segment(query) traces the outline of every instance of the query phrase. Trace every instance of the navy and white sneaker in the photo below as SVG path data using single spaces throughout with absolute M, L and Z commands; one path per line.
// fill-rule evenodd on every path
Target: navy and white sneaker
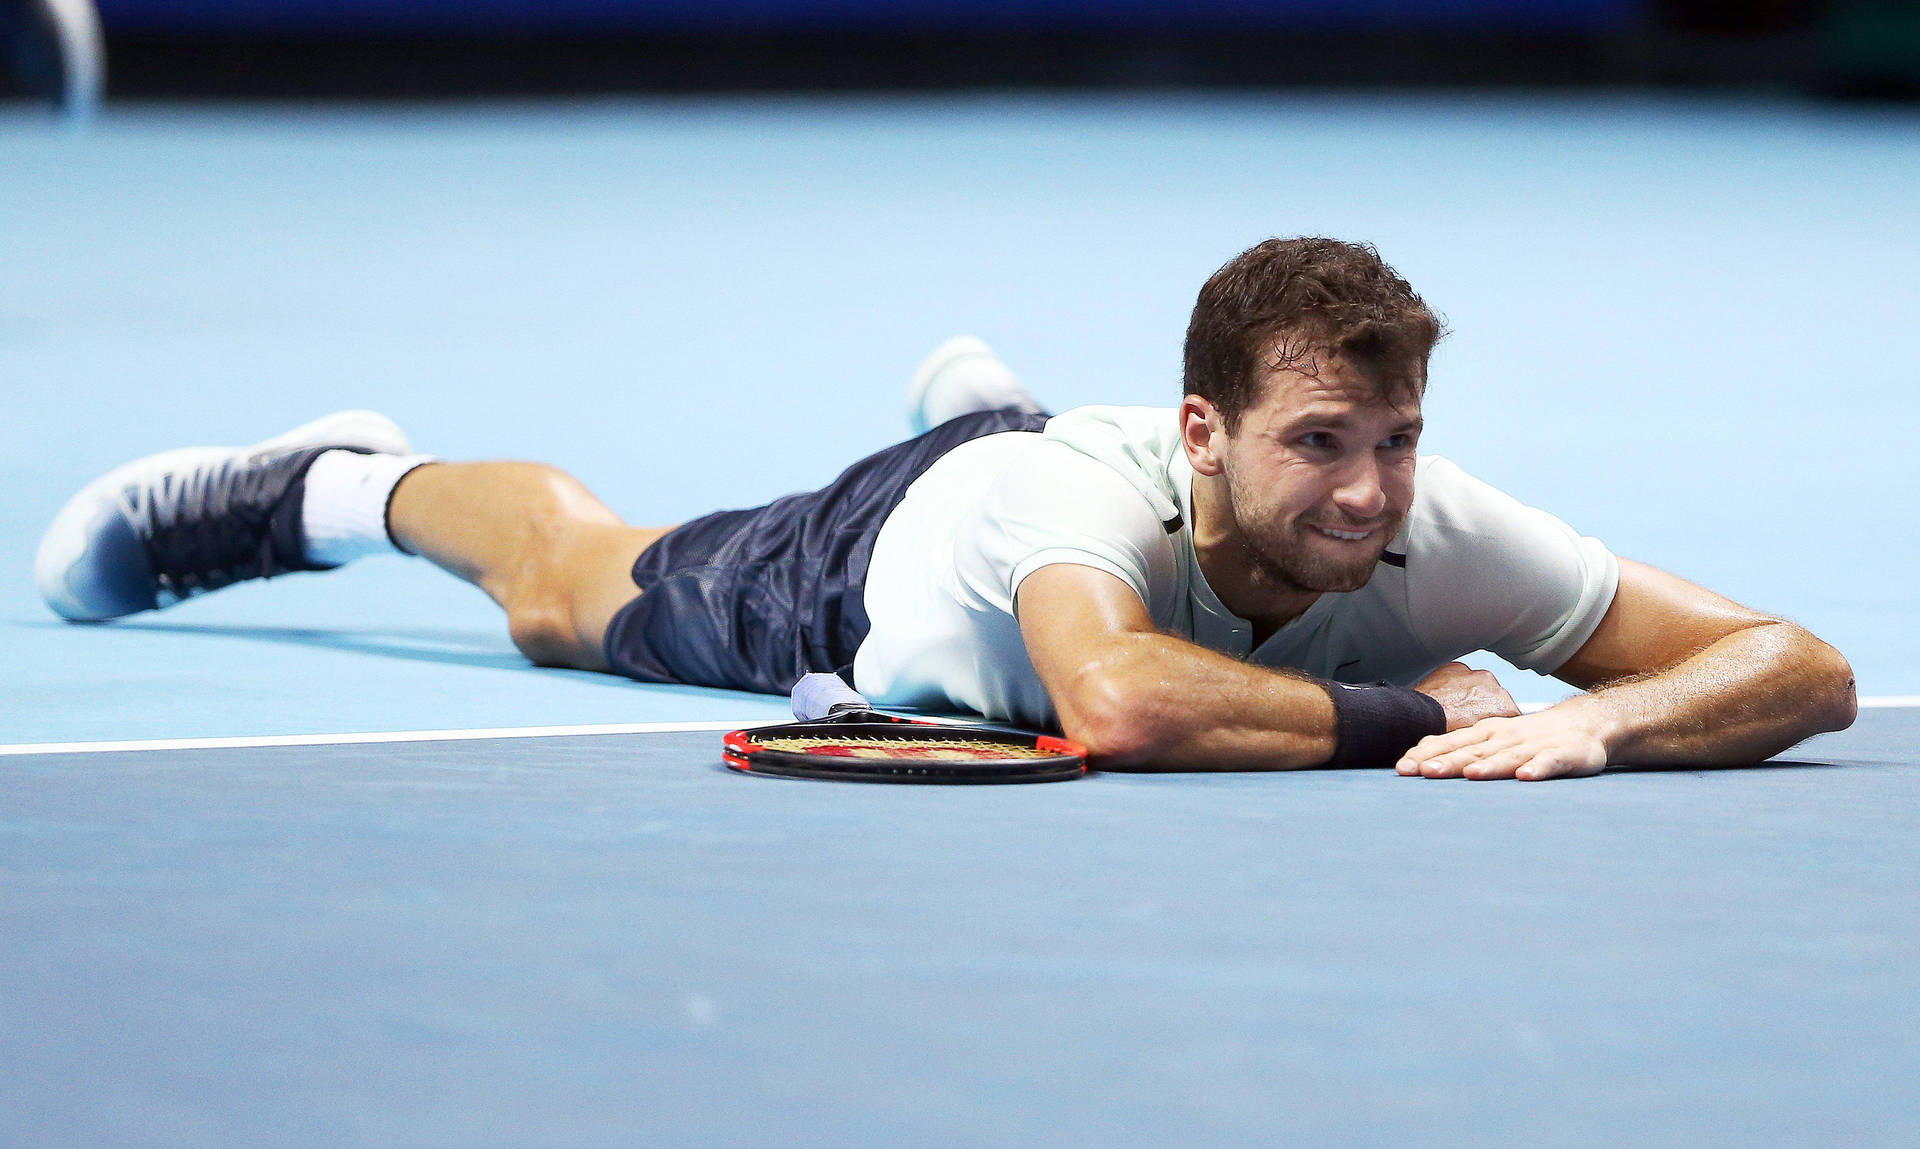
M 329 449 L 346 449 L 366 453 L 411 454 L 407 437 L 389 418 L 371 411 L 347 411 L 330 415 L 246 448 L 189 448 L 156 454 L 119 467 L 85 487 L 58 513 L 41 541 L 36 560 L 38 587 L 49 608 L 70 621 L 100 621 L 165 607 L 236 582 L 297 571 L 331 569 L 305 559 L 302 526 L 303 477 L 315 458 Z
M 100 99 L 105 81 L 105 59 L 100 21 L 92 0 L 0 0 L 0 67 L 11 73 L 19 86 L 29 94 L 53 99 L 71 121 L 83 121 L 90 117 Z
M 990 410 L 1010 409 L 1045 415 L 1046 411 L 986 342 L 973 335 L 958 335 L 940 344 L 924 359 L 911 380 L 907 400 L 909 420 L 915 435 L 961 415 Z

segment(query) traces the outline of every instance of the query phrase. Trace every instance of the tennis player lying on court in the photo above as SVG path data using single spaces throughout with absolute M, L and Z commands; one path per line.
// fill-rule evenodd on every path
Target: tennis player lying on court
M 803 672 L 840 669 L 876 704 L 974 710 L 994 719 L 1065 730 L 1105 769 L 1270 769 L 1391 765 L 1407 776 L 1539 779 L 1596 773 L 1608 764 L 1754 762 L 1855 718 L 1852 671 L 1843 656 L 1797 625 L 1750 610 L 1668 573 L 1616 557 L 1601 543 L 1418 450 L 1429 354 L 1442 328 L 1422 299 L 1369 248 L 1325 239 L 1268 240 L 1231 261 L 1203 285 L 1187 334 L 1179 409 L 1087 407 L 1049 418 L 982 342 L 964 336 L 939 347 L 916 375 L 911 402 L 921 436 L 860 461 L 825 489 L 665 528 L 630 527 L 567 474 L 535 463 L 443 463 L 415 453 L 392 422 L 366 411 L 332 416 L 251 448 L 174 451 L 125 465 L 86 488 L 54 519 L 37 558 L 40 589 L 55 612 L 80 622 L 164 607 L 238 580 L 333 567 L 378 551 L 416 554 L 483 589 L 504 608 L 513 642 L 534 662 L 675 682 L 785 693 Z M 1494 677 L 1452 660 L 1484 649 L 1588 692 L 1524 717 Z

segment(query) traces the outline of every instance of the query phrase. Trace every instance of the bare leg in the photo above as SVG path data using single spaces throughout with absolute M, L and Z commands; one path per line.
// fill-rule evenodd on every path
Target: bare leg
M 516 646 L 537 664 L 607 671 L 603 640 L 612 616 L 638 594 L 630 570 L 640 553 L 671 528 L 629 527 L 575 478 L 544 464 L 510 463 L 434 463 L 412 470 L 395 489 L 388 511 L 389 530 L 400 545 L 481 588 L 507 612 L 509 631 Z

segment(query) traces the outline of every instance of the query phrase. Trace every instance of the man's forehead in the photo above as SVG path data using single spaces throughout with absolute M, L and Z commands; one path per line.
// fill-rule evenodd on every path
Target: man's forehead
M 1263 372 L 1261 391 L 1255 406 L 1268 408 L 1273 416 L 1284 419 L 1307 413 L 1335 414 L 1360 410 L 1391 412 L 1404 417 L 1418 417 L 1421 406 L 1418 388 L 1406 388 L 1404 401 L 1396 403 L 1389 400 L 1390 388 L 1341 360 L 1321 357 L 1316 364 L 1303 363 L 1269 368 Z

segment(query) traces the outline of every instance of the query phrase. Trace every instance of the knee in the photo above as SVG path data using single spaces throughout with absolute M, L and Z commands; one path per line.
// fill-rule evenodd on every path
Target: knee
M 558 469 L 541 464 L 515 464 L 521 484 L 519 530 L 514 558 L 502 564 L 481 584 L 507 610 L 509 633 L 516 647 L 537 665 L 605 670 L 604 653 L 596 642 L 583 637 L 579 596 L 583 571 L 591 569 L 595 543 L 610 527 L 625 528 L 578 480 Z
M 537 525 L 551 530 L 579 524 L 606 525 L 621 522 L 582 482 L 565 471 L 543 463 L 512 464 L 517 469 L 521 499 Z
M 525 613 L 530 619 L 541 620 L 562 612 L 572 564 L 583 537 L 611 522 L 618 523 L 571 475 L 543 464 L 511 464 L 517 473 L 516 514 L 505 558 L 491 569 L 482 585 L 514 615 Z M 530 634 L 543 628 L 529 622 Z
M 508 630 L 514 645 L 531 661 L 538 665 L 595 669 L 600 659 L 597 651 L 588 657 L 568 603 L 562 598 L 551 596 L 532 596 L 510 603 L 508 609 Z

